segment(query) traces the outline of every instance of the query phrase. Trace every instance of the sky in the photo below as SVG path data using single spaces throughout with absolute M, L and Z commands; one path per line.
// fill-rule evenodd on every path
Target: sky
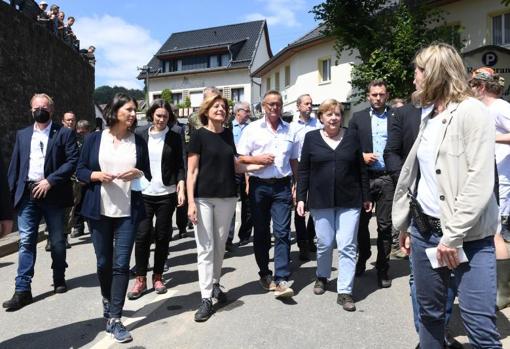
M 90 45 L 96 46 L 96 88 L 103 85 L 120 86 L 131 88 L 143 88 L 143 82 L 136 79 L 138 73 L 137 68 L 146 64 L 173 32 L 178 32 L 263 19 L 267 20 L 271 48 L 274 54 L 290 43 L 318 26 L 311 11 L 314 5 L 320 4 L 321 0 L 218 0 L 212 1 L 190 0 L 151 0 L 54 0 L 65 14 L 76 18 L 74 31 L 80 41 L 80 46 L 85 49 Z M 53 1 L 46 1 L 51 5 Z

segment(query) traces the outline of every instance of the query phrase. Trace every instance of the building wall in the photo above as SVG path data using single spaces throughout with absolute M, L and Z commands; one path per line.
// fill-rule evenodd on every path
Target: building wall
M 492 16 L 501 14 L 505 12 L 509 12 L 510 8 L 502 5 L 500 0 L 464 0 L 455 2 L 439 7 L 446 12 L 445 17 L 448 23 L 457 23 L 461 24 L 463 28 L 462 39 L 466 41 L 463 51 L 470 51 L 479 47 L 492 44 Z
M 251 73 L 259 68 L 259 67 L 270 59 L 268 52 L 268 44 L 266 39 L 265 30 L 261 35 L 251 69 Z M 253 77 L 252 91 L 251 98 L 252 103 L 256 103 L 260 102 L 263 91 L 261 83 L 262 83 L 261 78 Z
M 29 125 L 34 122 L 30 112 L 30 100 L 33 94 L 44 92 L 54 98 L 55 106 L 54 122 L 59 122 L 63 113 L 70 110 L 74 111 L 79 119 L 88 119 L 94 125 L 95 112 L 93 100 L 94 84 L 94 70 L 78 53 L 33 20 L 11 8 L 7 3 L 0 1 L 0 93 L 0 127 L 2 134 L 0 141 L 0 154 L 5 162 L 9 161 L 14 143 L 16 130 Z
M 356 63 L 355 54 L 351 55 L 347 53 L 338 58 L 333 46 L 335 41 L 329 40 L 317 45 L 298 52 L 274 68 L 269 72 L 263 75 L 262 80 L 263 92 L 267 90 L 266 80 L 269 76 L 271 79 L 271 88 L 275 88 L 275 73 L 279 71 L 280 77 L 280 90 L 282 94 L 284 102 L 284 112 L 297 113 L 296 102 L 298 96 L 307 93 L 311 95 L 314 104 L 319 104 L 327 98 L 334 98 L 342 102 L 351 102 L 350 98 L 352 91 L 350 82 L 351 76 L 352 64 Z M 319 61 L 325 58 L 331 58 L 331 80 L 328 82 L 320 82 Z M 366 104 L 362 103 L 357 105 L 351 104 L 351 109 L 345 112 L 346 120 L 354 112 L 365 108 Z M 285 67 L 290 65 L 290 85 L 285 87 Z
M 246 100 L 252 95 L 250 77 L 247 69 L 240 69 L 238 70 L 215 72 L 196 74 L 192 74 L 184 76 L 151 78 L 149 84 L 150 98 L 152 102 L 153 95 L 161 94 L 163 90 L 168 88 L 174 93 L 183 93 L 183 99 L 186 94 L 194 92 L 203 91 L 204 87 L 213 86 L 222 89 L 226 87 L 235 88 L 244 88 L 244 96 Z M 252 103 L 251 98 L 248 102 Z

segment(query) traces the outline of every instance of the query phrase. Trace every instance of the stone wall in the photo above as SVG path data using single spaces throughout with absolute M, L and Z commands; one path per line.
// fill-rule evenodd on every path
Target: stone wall
M 54 99 L 55 105 L 54 122 L 59 122 L 62 115 L 65 111 L 71 110 L 75 112 L 78 119 L 88 119 L 94 124 L 95 113 L 93 101 L 94 81 L 94 69 L 73 49 L 36 22 L 10 7 L 7 3 L 0 1 L 0 130 L 0 155 L 5 164 L 8 164 L 14 143 L 16 130 L 29 125 L 33 122 L 30 112 L 30 99 L 33 94 L 43 92 L 48 94 Z

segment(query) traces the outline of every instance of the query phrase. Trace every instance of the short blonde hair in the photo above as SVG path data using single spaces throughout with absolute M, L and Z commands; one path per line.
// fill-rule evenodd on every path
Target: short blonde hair
M 468 79 L 467 72 L 461 57 L 457 51 L 453 46 L 443 43 L 437 43 L 429 46 L 419 51 L 414 60 L 415 66 L 419 69 L 423 71 L 423 80 L 419 90 L 415 91 L 412 96 L 413 103 L 419 106 L 426 106 L 431 105 L 438 101 L 443 101 L 446 105 L 450 102 L 460 102 L 473 95 L 468 83 Z
M 35 98 L 43 98 L 47 99 L 50 110 L 53 111 L 54 109 L 54 102 L 52 98 L 48 95 L 44 93 L 37 93 L 33 95 L 30 101 L 30 105 L 32 108 L 32 104 Z
M 204 126 L 208 124 L 208 113 L 210 109 L 214 104 L 217 100 L 221 100 L 224 102 L 226 114 L 225 115 L 225 120 L 227 120 L 229 115 L 229 105 L 227 99 L 222 96 L 223 95 L 217 94 L 212 94 L 205 98 L 200 106 L 198 113 L 199 118 L 201 122 Z
M 325 113 L 337 107 L 338 105 L 340 108 L 340 114 L 343 116 L 344 109 L 343 104 L 339 102 L 335 99 L 330 98 L 323 101 L 319 106 L 317 115 L 318 119 L 322 121 L 321 116 Z

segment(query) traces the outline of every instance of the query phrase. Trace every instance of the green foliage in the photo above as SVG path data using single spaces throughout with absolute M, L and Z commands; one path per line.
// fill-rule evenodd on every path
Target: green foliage
M 228 99 L 227 101 L 228 103 L 228 107 L 232 108 L 235 104 L 235 103 L 232 99 Z
M 170 89 L 164 89 L 161 93 L 161 98 L 168 103 L 172 103 L 173 101 L 172 93 Z
M 510 4 L 510 0 L 502 0 L 501 3 L 506 6 L 509 6 Z
M 112 87 L 108 86 L 101 86 L 96 88 L 94 92 L 94 101 L 99 104 L 106 104 L 110 102 L 113 98 L 116 93 L 123 93 L 127 94 L 131 96 L 137 100 L 144 99 L 144 91 L 137 89 L 127 89 L 123 87 L 117 86 Z
M 443 15 L 439 10 L 423 5 L 424 1 L 401 1 L 397 5 L 385 0 L 326 0 L 325 2 L 314 7 L 312 11 L 316 19 L 322 21 L 325 25 L 326 34 L 333 35 L 336 39 L 335 48 L 339 57 L 347 51 L 352 54 L 356 49 L 361 63 L 353 66 L 351 82 L 356 91 L 353 95 L 358 103 L 364 100 L 366 87 L 371 80 L 378 79 L 384 79 L 387 83 L 392 97 L 408 98 L 414 90 L 413 82 L 414 70 L 412 63 L 416 52 L 421 48 L 438 41 L 447 42 L 460 49 L 462 45 L 460 38 L 460 27 L 446 25 Z
M 186 108 L 190 108 L 191 106 L 191 101 L 189 96 L 185 97 L 185 99 L 183 103 L 183 107 Z

